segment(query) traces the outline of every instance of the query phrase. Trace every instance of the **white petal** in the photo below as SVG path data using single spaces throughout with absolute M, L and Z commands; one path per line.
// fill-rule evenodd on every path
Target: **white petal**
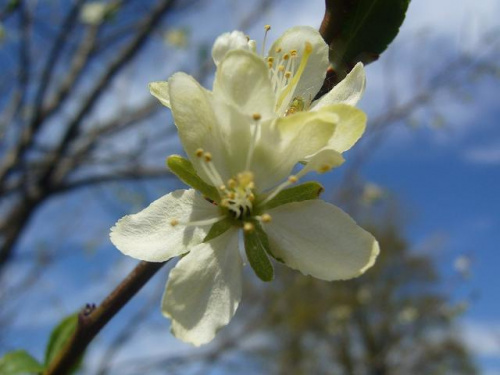
M 264 62 L 259 56 L 251 52 L 243 50 L 233 50 L 227 54 L 223 61 L 219 65 L 216 74 L 213 91 L 215 96 L 222 96 L 230 103 L 236 106 L 245 114 L 249 116 L 259 112 L 263 119 L 274 116 L 275 95 L 272 88 L 267 65 Z
M 312 27 L 306 26 L 299 26 L 288 29 L 279 39 L 277 39 L 269 50 L 269 55 L 278 61 L 284 53 L 289 53 L 293 50 L 297 50 L 297 63 L 299 63 L 302 57 L 306 42 L 311 43 L 313 50 L 308 61 L 305 69 L 295 89 L 294 97 L 300 97 L 309 103 L 319 91 L 323 84 L 329 64 L 328 55 L 329 48 L 317 30 Z M 277 53 L 276 49 L 281 49 L 281 52 Z
M 360 62 L 354 67 L 348 75 L 329 92 L 313 104 L 313 110 L 317 110 L 325 106 L 338 103 L 342 103 L 354 106 L 356 105 L 363 95 L 366 87 L 366 79 L 363 64 Z
M 226 54 L 232 50 L 237 49 L 241 49 L 250 50 L 249 43 L 247 37 L 243 32 L 239 31 L 234 31 L 230 33 L 225 33 L 219 36 L 216 40 L 212 49 L 212 56 L 215 64 L 218 65 L 222 61 Z
M 149 85 L 150 93 L 158 99 L 161 103 L 163 105 L 169 108 L 170 108 L 170 97 L 168 89 L 168 82 L 163 81 L 159 81 L 157 82 L 153 82 L 149 83 Z
M 200 243 L 206 235 L 211 226 L 195 227 L 187 227 L 180 225 L 172 226 L 171 222 L 173 218 L 181 222 L 205 220 L 220 215 L 218 208 L 209 203 L 194 191 L 195 190 L 177 190 L 164 196 L 153 202 L 145 209 L 136 214 L 124 216 L 111 229 L 110 238 L 113 244 L 123 253 L 137 259 L 153 262 L 161 262 L 189 251 L 191 247 Z
M 235 313 L 241 299 L 242 269 L 243 265 L 238 248 L 238 231 L 232 230 L 208 242 L 194 247 L 190 253 L 183 257 L 171 272 L 162 301 L 162 310 L 164 315 L 172 320 L 172 331 L 175 336 L 182 340 L 198 346 L 210 342 L 221 328 L 228 324 Z
M 338 208 L 321 200 L 312 200 L 284 205 L 268 211 L 273 220 L 264 226 L 269 238 L 272 252 L 277 258 L 281 258 L 285 264 L 306 274 L 327 281 L 347 279 L 359 276 L 373 265 L 379 252 L 379 246 L 374 237 L 355 223 L 351 217 Z
M 189 75 L 182 73 L 176 73 L 168 80 L 171 108 L 175 123 L 178 128 L 179 136 L 186 152 L 193 164 L 200 177 L 210 184 L 215 184 L 205 172 L 201 164 L 204 163 L 203 159 L 196 156 L 197 150 L 201 148 L 206 152 L 211 153 L 214 161 L 217 161 L 219 172 L 227 171 L 225 164 L 224 148 L 222 142 L 219 126 L 219 121 L 214 114 L 212 93 L 201 87 L 197 81 Z
M 250 169 L 254 173 L 257 188 L 262 191 L 275 185 L 289 175 L 295 165 L 306 157 L 318 151 L 326 145 L 334 131 L 336 116 L 318 112 L 300 112 L 291 116 L 280 118 L 272 122 L 262 124 L 260 137 L 255 150 Z
M 326 147 L 342 153 L 348 150 L 358 141 L 365 131 L 367 119 L 366 114 L 362 111 L 349 105 L 343 104 L 334 105 L 322 108 L 319 112 L 326 110 L 338 116 L 338 121 L 335 130 Z

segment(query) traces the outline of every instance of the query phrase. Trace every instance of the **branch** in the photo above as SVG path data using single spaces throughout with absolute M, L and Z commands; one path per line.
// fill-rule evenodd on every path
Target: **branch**
M 93 310 L 86 308 L 78 315 L 78 324 L 75 331 L 64 347 L 50 364 L 44 375 L 64 375 L 69 373 L 69 371 L 83 354 L 87 347 L 93 339 L 100 331 L 125 305 L 151 278 L 166 262 L 160 263 L 149 263 L 142 260 L 134 269 L 102 303 L 100 306 Z

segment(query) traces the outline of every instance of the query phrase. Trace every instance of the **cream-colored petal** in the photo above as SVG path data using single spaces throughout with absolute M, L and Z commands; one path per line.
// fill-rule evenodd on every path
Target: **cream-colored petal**
M 170 108 L 170 97 L 168 87 L 168 82 L 164 81 L 160 81 L 156 82 L 153 82 L 149 83 L 149 85 L 150 93 L 154 96 L 159 100 L 161 104 L 169 108 Z
M 354 106 L 359 102 L 364 93 L 366 85 L 366 78 L 363 64 L 360 61 L 343 80 L 339 83 L 328 93 L 314 103 L 312 110 L 318 110 L 326 106 L 333 104 L 342 103 Z
M 234 31 L 232 32 L 224 33 L 217 38 L 213 46 L 212 51 L 212 56 L 215 64 L 217 65 L 223 60 L 227 53 L 233 50 L 238 49 L 250 50 L 250 45 L 247 36 L 243 32 L 239 31 Z
M 211 154 L 214 161 L 216 161 L 219 172 L 224 175 L 230 174 L 226 167 L 226 162 L 220 129 L 219 127 L 220 117 L 225 114 L 219 113 L 217 118 L 214 112 L 212 93 L 201 87 L 197 81 L 189 75 L 182 73 L 176 73 L 169 79 L 168 83 L 171 107 L 175 123 L 178 129 L 180 139 L 189 158 L 201 178 L 209 184 L 216 185 L 214 180 L 207 174 L 203 164 L 205 163 L 204 158 L 197 157 L 197 151 L 200 149 Z
M 148 207 L 136 214 L 124 216 L 111 229 L 110 238 L 113 244 L 123 253 L 137 259 L 153 262 L 161 262 L 189 251 L 195 245 L 201 243 L 211 226 L 196 226 L 186 227 L 182 225 L 171 226 L 172 219 L 182 222 L 196 221 L 210 219 L 220 215 L 219 208 L 209 203 L 193 190 L 177 190 L 162 197 L 151 203 Z
M 255 174 L 256 185 L 259 190 L 264 190 L 273 186 L 287 177 L 297 163 L 306 157 L 322 149 L 330 138 L 335 128 L 336 116 L 323 113 L 300 112 L 288 117 L 280 118 L 274 121 L 262 124 L 260 137 L 255 150 L 250 169 Z
M 215 96 L 223 96 L 227 102 L 234 105 L 239 108 L 241 112 L 249 116 L 258 113 L 265 119 L 274 116 L 275 95 L 272 89 L 268 73 L 268 67 L 260 57 L 254 53 L 240 49 L 230 51 L 219 65 L 216 74 L 213 91 Z
M 221 328 L 228 324 L 234 315 L 241 299 L 242 287 L 242 271 L 243 265 L 238 248 L 238 231 L 230 230 L 222 235 L 206 243 L 201 244 L 193 248 L 189 254 L 182 258 L 170 274 L 162 302 L 162 310 L 164 315 L 172 320 L 172 332 L 177 338 L 197 346 L 210 342 Z
M 378 243 L 374 237 L 355 223 L 351 217 L 338 208 L 321 200 L 310 200 L 306 201 L 290 203 L 268 211 L 273 220 L 264 227 L 270 241 L 271 251 L 275 257 L 283 260 L 286 265 L 303 273 L 326 281 L 349 279 L 360 275 L 373 265 L 379 252 Z
M 318 111 L 313 112 L 321 112 L 329 114 L 333 114 L 337 116 L 337 122 L 335 130 L 328 142 L 326 147 L 342 153 L 348 150 L 358 141 L 365 131 L 367 119 L 366 114 L 362 111 L 349 105 L 343 104 L 336 104 L 323 107 Z
M 289 53 L 293 50 L 297 50 L 296 66 L 299 65 L 304 52 L 306 42 L 311 44 L 312 48 L 312 52 L 308 59 L 306 67 L 293 93 L 292 97 L 299 97 L 309 104 L 319 91 L 323 84 L 329 64 L 328 57 L 328 47 L 319 33 L 315 28 L 307 26 L 297 26 L 287 30 L 280 38 L 275 41 L 269 51 L 269 56 L 274 58 L 275 64 L 277 64 L 285 53 Z

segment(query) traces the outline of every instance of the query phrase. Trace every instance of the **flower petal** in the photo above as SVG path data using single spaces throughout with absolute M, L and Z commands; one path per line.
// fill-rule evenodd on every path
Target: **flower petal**
M 215 96 L 222 96 L 230 103 L 235 105 L 246 115 L 251 116 L 255 113 L 259 113 L 263 119 L 274 116 L 275 95 L 272 88 L 267 65 L 259 56 L 254 53 L 242 49 L 230 51 L 219 65 L 216 74 L 213 91 Z
M 201 244 L 193 248 L 189 254 L 182 258 L 171 272 L 162 301 L 162 310 L 164 315 L 172 320 L 172 331 L 175 336 L 182 340 L 197 346 L 210 342 L 221 328 L 228 324 L 235 313 L 241 298 L 243 264 L 238 249 L 238 231 L 231 230 L 206 243 Z
M 331 104 L 344 103 L 352 106 L 356 105 L 363 95 L 366 87 L 366 79 L 363 64 L 359 61 L 348 75 L 329 92 L 313 104 L 312 110 L 317 110 Z
M 214 160 L 219 160 L 218 168 L 220 172 L 226 170 L 225 165 L 225 159 L 223 152 L 222 138 L 219 129 L 219 124 L 214 112 L 212 100 L 213 98 L 212 93 L 206 90 L 192 77 L 183 73 L 176 73 L 168 81 L 171 108 L 175 123 L 178 129 L 180 139 L 188 156 L 199 175 L 203 180 L 212 185 L 216 185 L 212 178 L 207 175 L 203 158 L 197 157 L 196 153 L 198 149 L 202 149 L 206 152 L 210 152 Z
M 372 235 L 360 227 L 345 213 L 341 209 L 320 200 L 309 200 L 280 206 L 269 211 L 273 220 L 264 227 L 269 237 L 272 252 L 275 257 L 283 260 L 285 264 L 292 268 L 300 271 L 304 274 L 328 281 L 347 279 L 359 276 L 373 265 L 379 252 L 378 243 Z
M 312 27 L 306 26 L 298 26 L 289 29 L 283 33 L 281 37 L 275 41 L 269 51 L 269 56 L 274 58 L 274 61 L 280 61 L 283 54 L 288 53 L 293 50 L 297 50 L 297 63 L 300 62 L 305 48 L 306 42 L 310 43 L 312 47 L 312 52 L 310 56 L 305 69 L 294 91 L 294 97 L 299 97 L 310 103 L 322 86 L 329 65 L 328 56 L 329 48 L 317 30 Z
M 166 195 L 151 203 L 148 207 L 136 214 L 124 216 L 111 229 L 110 238 L 113 244 L 123 253 L 137 259 L 153 262 L 162 262 L 186 252 L 194 245 L 201 243 L 208 232 L 210 226 L 196 227 L 187 227 L 180 225 L 172 226 L 170 222 L 174 219 L 182 222 L 203 220 L 213 218 L 219 215 L 219 209 L 191 190 L 178 190 Z
M 171 107 L 170 104 L 170 97 L 168 87 L 168 82 L 162 81 L 156 81 L 158 82 L 153 82 L 149 83 L 149 85 L 150 93 L 158 99 L 161 103 L 163 105 L 169 108 Z
M 323 112 L 300 112 L 290 116 L 279 118 L 273 122 L 261 124 L 261 135 L 255 149 L 250 169 L 254 173 L 257 187 L 261 191 L 273 186 L 288 176 L 296 164 L 307 156 L 316 152 L 325 146 L 332 135 L 335 127 L 336 116 L 327 114 Z
M 239 31 L 234 31 L 230 33 L 228 32 L 223 34 L 218 37 L 215 42 L 212 49 L 212 56 L 215 64 L 218 65 L 224 58 L 226 54 L 232 50 L 237 49 L 241 49 L 250 50 L 249 42 L 247 36 L 243 32 Z
M 323 111 L 334 114 L 338 117 L 336 128 L 326 147 L 342 153 L 348 150 L 358 141 L 365 131 L 367 119 L 366 114 L 362 111 L 349 105 L 343 104 L 336 104 L 321 108 L 318 112 L 323 112 Z

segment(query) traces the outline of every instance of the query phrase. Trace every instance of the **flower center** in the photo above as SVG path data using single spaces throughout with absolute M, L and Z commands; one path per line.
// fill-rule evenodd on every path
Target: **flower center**
M 232 216 L 233 216 L 237 219 L 243 218 L 251 214 L 253 202 L 255 199 L 254 191 L 255 187 L 253 173 L 249 171 L 245 171 L 240 173 L 234 178 L 228 180 L 226 185 L 223 185 L 219 187 L 221 194 L 221 206 L 227 208 Z

